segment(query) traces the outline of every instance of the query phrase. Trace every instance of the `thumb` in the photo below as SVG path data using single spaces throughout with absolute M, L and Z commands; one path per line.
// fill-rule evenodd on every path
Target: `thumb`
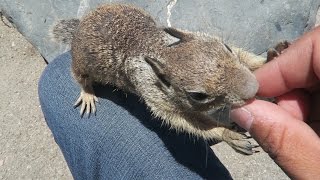
M 274 160 L 291 178 L 300 179 L 320 177 L 320 140 L 316 133 L 306 124 L 302 121 L 295 118 L 286 111 L 277 105 L 266 101 L 259 100 L 256 100 L 242 107 L 232 110 L 231 115 L 232 120 L 245 129 L 249 131 L 253 138 L 257 141 L 264 151 L 266 151 Z

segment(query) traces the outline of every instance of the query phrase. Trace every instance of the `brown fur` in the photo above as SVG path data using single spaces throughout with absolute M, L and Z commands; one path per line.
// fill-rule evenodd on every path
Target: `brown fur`
M 82 93 L 76 104 L 83 102 L 81 112 L 85 109 L 95 111 L 94 101 L 96 101 L 92 87 L 92 83 L 109 84 L 114 85 L 121 89 L 134 93 L 141 97 L 151 109 L 155 116 L 159 117 L 177 131 L 184 131 L 205 139 L 225 141 L 237 150 L 246 154 L 252 154 L 254 146 L 247 141 L 244 141 L 245 135 L 234 132 L 227 128 L 230 123 L 229 119 L 219 119 L 216 115 L 220 109 L 243 105 L 249 99 L 254 97 L 258 88 L 258 84 L 254 76 L 249 69 L 253 70 L 261 66 L 265 60 L 238 48 L 229 48 L 217 38 L 205 34 L 183 31 L 172 28 L 159 28 L 150 16 L 142 10 L 128 5 L 103 5 L 83 18 L 75 31 L 71 45 L 73 58 L 72 71 L 75 78 L 82 87 Z

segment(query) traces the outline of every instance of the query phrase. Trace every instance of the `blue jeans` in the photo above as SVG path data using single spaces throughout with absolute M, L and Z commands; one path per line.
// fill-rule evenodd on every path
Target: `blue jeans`
M 134 95 L 125 93 L 121 91 L 114 91 L 115 87 L 105 86 L 96 86 L 94 89 L 99 101 L 97 105 L 97 114 L 81 118 L 79 112 L 79 108 L 73 108 L 73 104 L 78 97 L 80 91 L 80 87 L 71 76 L 70 72 L 71 58 L 70 53 L 65 53 L 57 58 L 47 66 L 39 82 L 39 94 L 41 106 L 48 125 L 52 132 L 57 143 L 62 151 L 68 165 L 75 179 L 188 179 L 231 179 L 230 174 L 218 159 L 210 148 L 207 142 L 200 139 L 196 139 L 182 133 L 178 134 L 161 123 L 159 119 L 154 118 L 141 100 Z

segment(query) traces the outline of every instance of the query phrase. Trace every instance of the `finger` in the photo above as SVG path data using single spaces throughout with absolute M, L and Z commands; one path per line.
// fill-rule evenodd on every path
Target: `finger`
M 81 104 L 80 115 L 82 117 L 83 117 L 84 111 L 86 107 L 86 104 L 84 102 Z
M 95 102 L 94 101 L 90 101 L 91 111 L 92 109 L 92 114 L 96 115 L 96 111 Z
M 291 91 L 276 98 L 277 102 L 277 104 L 297 119 L 305 121 L 307 121 L 307 119 L 310 113 L 310 106 L 309 108 L 310 100 L 310 94 L 305 91 L 301 89 L 298 89 Z
M 242 107 L 242 110 L 237 109 L 232 111 L 231 116 L 233 120 L 241 125 L 241 126 L 246 125 L 250 133 L 253 137 L 260 145 L 275 161 L 292 179 L 312 179 L 316 177 L 319 178 L 320 154 L 320 140 L 316 133 L 304 122 L 296 119 L 280 107 L 269 102 L 258 100 L 254 100 L 253 102 Z
M 256 71 L 255 74 L 260 85 L 258 93 L 260 95 L 269 97 L 278 96 L 291 90 L 297 88 L 303 88 L 311 86 L 315 84 L 318 80 L 320 76 L 320 28 L 318 28 L 313 31 L 305 35 L 300 39 L 293 43 L 285 52 L 275 59 L 265 65 Z
M 80 96 L 75 103 L 74 106 L 75 107 L 79 106 L 82 101 L 82 96 Z
M 86 114 L 89 115 L 90 113 L 91 107 L 90 106 L 90 102 L 92 101 L 87 101 L 86 104 Z

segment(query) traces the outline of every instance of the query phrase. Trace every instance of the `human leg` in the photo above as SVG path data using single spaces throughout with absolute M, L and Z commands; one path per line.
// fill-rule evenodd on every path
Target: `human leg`
M 60 56 L 48 65 L 41 78 L 39 85 L 39 95 L 42 108 L 48 125 L 52 132 L 57 143 L 62 151 L 70 169 L 75 179 L 154 179 L 230 179 L 229 173 L 214 154 L 206 142 L 194 139 L 188 135 L 184 134 L 176 134 L 174 130 L 170 130 L 157 119 L 152 117 L 150 113 L 142 102 L 136 97 L 130 94 L 127 95 L 120 91 L 114 91 L 114 87 L 95 87 L 95 92 L 99 100 L 96 116 L 91 115 L 88 119 L 85 115 L 82 119 L 78 109 L 74 109 L 73 105 L 79 94 L 80 88 L 70 75 L 70 70 L 71 58 L 69 52 Z

